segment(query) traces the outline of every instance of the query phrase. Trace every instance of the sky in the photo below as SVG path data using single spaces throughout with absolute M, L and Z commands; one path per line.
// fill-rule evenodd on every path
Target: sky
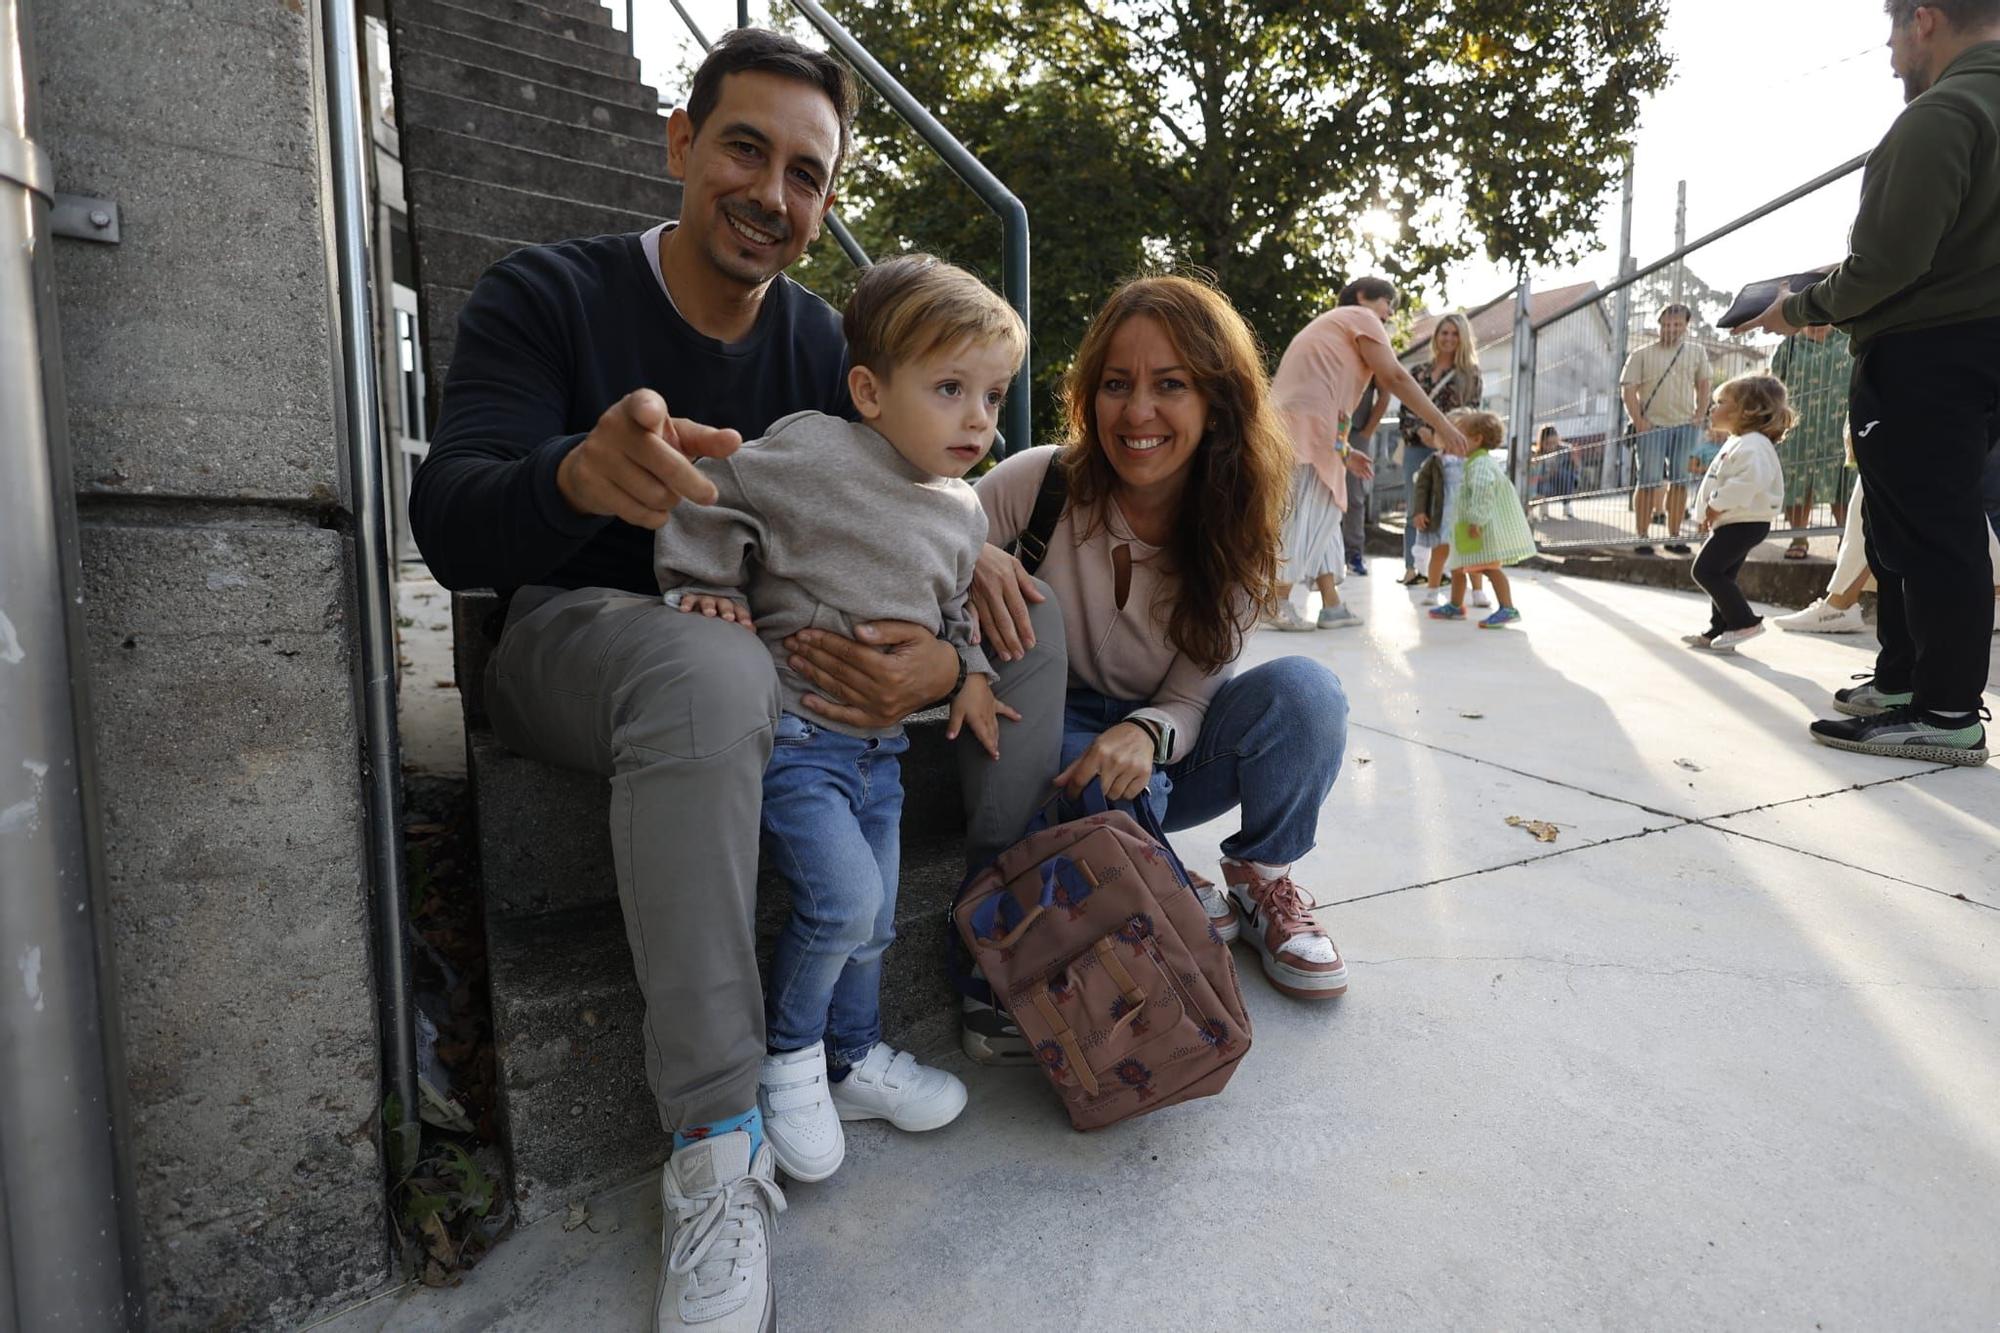
M 1642 264 L 1668 253 L 1674 246 L 1677 182 L 1688 182 L 1687 234 L 1692 240 L 1873 147 L 1902 105 L 1901 85 L 1890 75 L 1882 0 L 1673 0 L 1664 42 L 1675 60 L 1675 80 L 1642 106 L 1635 156 L 1634 254 Z M 1857 173 L 1720 242 L 1689 264 L 1711 286 L 1733 289 L 1755 280 L 1838 261 L 1859 191 Z M 666 0 L 639 0 L 638 51 L 648 80 L 669 86 L 687 48 L 684 28 Z M 1604 203 L 1597 231 L 1604 248 L 1575 266 L 1531 275 L 1543 289 L 1588 279 L 1605 282 L 1615 275 L 1621 200 L 1615 187 Z M 1475 306 L 1512 287 L 1512 274 L 1480 259 L 1454 267 L 1431 297 L 1433 307 Z M 682 0 L 710 38 L 735 22 L 736 0 Z M 766 21 L 771 0 L 752 0 L 752 21 Z M 623 4 L 607 0 L 622 26 Z

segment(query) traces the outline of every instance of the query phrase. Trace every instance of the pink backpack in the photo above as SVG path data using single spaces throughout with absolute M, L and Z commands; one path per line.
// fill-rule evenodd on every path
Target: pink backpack
M 1096 1129 L 1188 1099 L 1220 1092 L 1251 1045 L 1251 1031 L 1228 948 L 1216 934 L 1173 851 L 1124 811 L 1112 810 L 1033 831 L 969 881 L 954 910 L 954 922 L 995 996 L 1031 1045 L 1078 1131 Z

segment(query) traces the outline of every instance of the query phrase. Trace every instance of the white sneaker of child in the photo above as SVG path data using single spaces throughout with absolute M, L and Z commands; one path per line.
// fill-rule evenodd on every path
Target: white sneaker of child
M 1494 604 L 1491 597 L 1483 586 L 1471 588 L 1467 602 L 1468 606 L 1476 608 L 1491 608 Z
M 1843 609 L 1832 607 L 1824 597 L 1802 610 L 1774 618 L 1772 623 L 1784 630 L 1795 632 L 1829 634 L 1862 633 L 1867 627 L 1858 602 Z
M 823 1042 L 800 1050 L 765 1056 L 760 1067 L 758 1097 L 765 1137 L 772 1149 L 778 1166 L 793 1180 L 808 1183 L 827 1179 L 844 1161 L 844 1134 L 830 1089 Z
M 940 1128 L 956 1118 L 967 1103 L 967 1090 L 961 1081 L 947 1072 L 919 1065 L 914 1056 L 878 1042 L 859 1065 L 852 1067 L 844 1079 L 832 1085 L 833 1104 L 841 1121 L 885 1119 L 901 1131 L 918 1132 Z

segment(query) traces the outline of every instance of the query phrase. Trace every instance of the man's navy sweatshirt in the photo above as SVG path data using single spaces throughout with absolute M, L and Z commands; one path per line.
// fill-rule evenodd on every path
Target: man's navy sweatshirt
M 449 589 L 522 586 L 611 587 L 648 595 L 658 592 L 652 567 L 652 533 L 613 518 L 578 515 L 563 500 L 556 484 L 557 466 L 611 405 L 639 387 L 659 391 L 672 414 L 758 438 L 779 418 L 808 408 L 852 418 L 839 316 L 825 302 L 781 275 L 769 285 L 754 330 L 741 342 L 726 344 L 693 330 L 668 301 L 635 233 L 522 248 L 483 274 L 463 308 L 430 453 L 415 477 L 410 500 L 412 531 L 432 574 Z

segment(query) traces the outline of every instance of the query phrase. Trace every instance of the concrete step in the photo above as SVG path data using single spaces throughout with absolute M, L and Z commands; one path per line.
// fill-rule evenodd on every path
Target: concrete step
M 636 73 L 609 72 L 573 61 L 556 60 L 462 34 L 404 20 L 396 28 L 399 43 L 414 52 L 431 54 L 573 91 L 621 105 L 652 112 L 657 106 L 657 95 L 651 87 L 637 81 Z M 574 48 L 580 59 L 589 52 L 579 44 Z
M 536 7 L 562 15 L 579 18 L 587 22 L 609 27 L 613 25 L 613 15 L 609 7 L 595 0 L 531 0 Z
M 565 38 L 630 56 L 629 36 L 611 25 L 609 12 L 594 4 L 585 8 L 596 11 L 596 17 L 561 10 L 535 0 L 443 0 L 461 9 L 471 11 L 474 15 L 534 30 L 542 34 Z M 396 0 L 394 8 L 401 17 L 443 28 L 451 28 L 450 15 L 441 20 L 428 12 L 438 7 L 438 0 Z
M 443 0 L 398 0 L 396 20 L 404 26 L 420 25 L 442 33 L 458 34 L 524 54 L 618 78 L 637 79 L 639 65 L 624 42 L 624 34 L 594 26 L 595 41 L 578 38 L 536 24 L 511 21 L 486 8 L 472 9 Z M 441 41 L 426 34 L 425 41 L 436 49 L 444 49 Z M 578 30 L 585 26 L 579 18 L 569 20 Z
M 474 792 L 486 911 L 489 919 L 533 916 L 616 900 L 615 872 L 609 836 L 609 786 L 606 778 L 560 769 L 508 751 L 485 726 L 467 724 L 467 771 Z M 902 763 L 905 804 L 903 823 L 908 837 L 959 836 L 964 828 L 955 756 L 944 736 L 946 713 L 941 708 L 914 716 L 906 725 L 911 743 Z
M 661 218 L 668 204 L 678 205 L 680 187 L 657 169 L 645 175 L 419 125 L 411 125 L 403 131 L 404 163 L 467 180 L 499 184 L 512 191 L 526 191 L 575 204 L 613 208 L 647 219 L 646 227 Z M 466 285 L 477 275 L 436 270 L 425 273 L 430 281 Z M 454 229 L 477 230 L 466 225 L 475 220 L 467 216 Z M 440 225 L 433 214 L 428 225 Z
M 521 240 L 491 237 L 444 228 L 431 227 L 425 230 L 419 238 L 418 265 L 425 279 L 440 278 L 435 285 L 457 291 L 468 291 L 488 267 L 507 255 L 530 244 Z
M 651 115 L 640 127 L 649 133 L 634 137 L 597 126 L 566 123 L 531 113 L 406 85 L 399 100 L 398 116 L 405 135 L 424 127 L 568 159 L 643 174 L 664 174 L 666 167 L 665 120 Z M 412 160 L 407 148 L 403 158 Z
M 487 935 L 500 1102 L 514 1197 L 524 1224 L 533 1222 L 664 1161 L 668 1144 L 645 1080 L 642 1040 L 643 1010 L 618 905 L 612 902 L 522 918 L 489 920 Z M 920 840 L 906 827 L 896 943 L 885 957 L 883 1000 L 885 1041 L 924 1054 L 936 1054 L 955 1040 L 956 1011 L 943 964 L 949 906 L 958 882 L 959 840 L 932 834 Z M 758 920 L 760 963 L 767 970 L 773 943 L 790 910 L 783 886 L 768 876 L 761 884 Z
M 437 407 L 450 365 L 458 327 L 458 315 L 470 293 L 469 289 L 440 286 L 422 282 L 420 273 L 419 300 L 424 329 L 427 387 L 432 402 L 426 407 L 431 415 L 430 425 L 435 428 Z M 419 235 L 418 243 L 421 248 L 422 239 Z
M 661 220 L 660 214 L 591 203 L 488 181 L 467 178 L 414 163 L 406 164 L 405 185 L 413 226 L 419 229 L 419 248 L 422 228 L 435 227 L 500 237 L 520 237 L 537 243 L 646 230 Z
M 561 83 L 551 83 L 478 65 L 452 55 L 409 47 L 398 42 L 396 63 L 400 90 L 422 89 L 507 110 L 525 112 L 573 126 L 605 130 L 631 137 L 664 136 L 664 120 L 651 105 L 633 103 L 623 98 L 608 98 Z

